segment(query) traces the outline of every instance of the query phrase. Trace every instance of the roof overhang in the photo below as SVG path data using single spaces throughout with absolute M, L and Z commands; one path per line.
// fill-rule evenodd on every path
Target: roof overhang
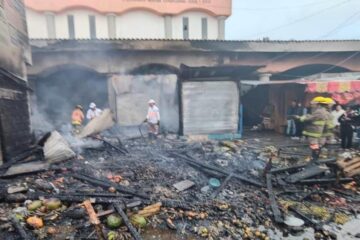
M 192 40 L 170 39 L 78 39 L 74 40 L 68 39 L 31 39 L 30 43 L 33 48 L 33 52 L 46 51 L 55 51 L 94 50 L 127 50 L 150 51 L 168 51 L 179 52 L 190 51 L 213 52 L 230 52 L 237 53 L 246 52 L 252 53 L 256 52 L 263 53 L 277 53 L 290 52 L 294 53 L 321 52 L 358 52 L 360 48 L 360 40 L 316 41 L 246 41 L 248 40 L 238 41 L 208 40 Z
M 254 75 L 259 68 L 264 66 L 246 66 L 242 65 L 238 66 L 230 65 L 225 65 L 206 67 L 190 67 L 186 65 L 182 64 L 180 67 L 180 74 L 183 80 L 191 79 L 192 80 L 197 79 L 201 80 L 202 79 L 207 79 L 226 78 L 230 79 L 235 80 L 240 77 L 245 77 Z

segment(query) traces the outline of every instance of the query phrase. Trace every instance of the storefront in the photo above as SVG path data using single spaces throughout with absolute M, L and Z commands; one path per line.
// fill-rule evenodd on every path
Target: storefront
M 247 117 L 258 116 L 262 115 L 262 110 L 268 105 L 273 106 L 273 110 L 271 116 L 273 128 L 272 129 L 279 133 L 283 133 L 286 125 L 287 115 L 287 110 L 293 100 L 302 103 L 303 106 L 308 107 L 310 106 L 311 99 L 317 96 L 331 97 L 338 103 L 342 105 L 351 105 L 360 104 L 360 80 L 320 80 L 298 80 L 276 81 L 269 81 L 265 82 L 259 81 L 241 81 L 242 95 L 242 102 L 244 106 L 244 121 L 247 122 Z M 262 94 L 258 94 L 259 90 Z

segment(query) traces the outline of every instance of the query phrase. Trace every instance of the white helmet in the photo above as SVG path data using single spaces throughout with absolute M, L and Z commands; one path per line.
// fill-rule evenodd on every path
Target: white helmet
M 92 102 L 93 103 L 90 103 L 89 107 L 91 108 L 95 108 L 96 106 L 96 104 Z
M 148 101 L 148 104 L 155 104 L 156 103 L 155 100 L 151 99 Z

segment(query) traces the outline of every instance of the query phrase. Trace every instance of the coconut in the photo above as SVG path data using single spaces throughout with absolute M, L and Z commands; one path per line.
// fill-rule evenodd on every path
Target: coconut
M 55 210 L 61 207 L 62 204 L 60 200 L 55 198 L 53 198 L 46 200 L 44 203 L 44 204 L 48 210 Z
M 42 202 L 41 200 L 37 200 L 32 202 L 28 205 L 27 204 L 27 209 L 30 211 L 34 211 L 41 207 L 42 206 Z
M 119 215 L 115 214 L 112 214 L 108 216 L 106 222 L 108 227 L 111 228 L 118 228 L 122 223 L 122 219 Z
M 139 228 L 141 228 L 145 227 L 147 222 L 146 221 L 146 220 L 143 216 L 139 215 L 133 215 L 130 219 L 131 223 L 135 226 Z

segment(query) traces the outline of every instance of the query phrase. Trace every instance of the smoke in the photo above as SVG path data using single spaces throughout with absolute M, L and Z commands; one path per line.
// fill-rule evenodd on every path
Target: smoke
M 32 102 L 32 106 L 30 118 L 32 126 L 32 128 L 36 135 L 41 134 L 55 130 L 55 128 L 51 122 L 47 117 L 46 115 L 40 112 L 37 105 Z
M 57 130 L 64 138 L 70 145 L 71 148 L 78 154 L 82 153 L 84 149 L 89 148 L 98 148 L 102 146 L 102 142 L 97 140 L 89 139 L 80 139 L 76 137 L 72 134 L 72 127 L 69 123 L 61 125 L 59 128 L 56 128 L 51 122 L 45 113 L 40 111 L 38 105 L 33 102 L 32 107 L 31 118 L 32 128 L 35 134 L 38 139 L 42 137 L 45 133 Z

